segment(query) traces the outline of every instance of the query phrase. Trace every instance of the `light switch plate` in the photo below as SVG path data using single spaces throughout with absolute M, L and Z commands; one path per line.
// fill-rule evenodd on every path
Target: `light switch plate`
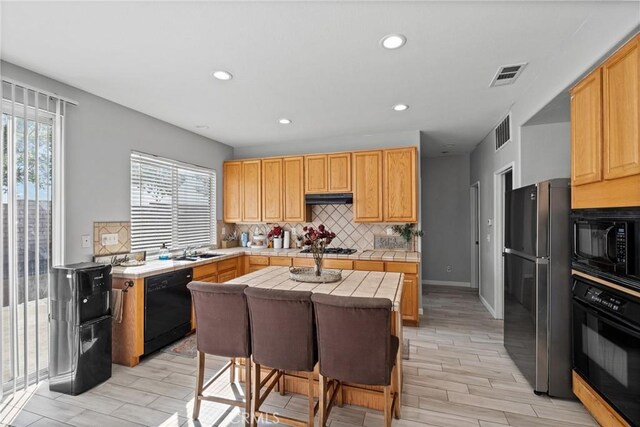
M 101 242 L 103 246 L 117 245 L 118 243 L 118 234 L 112 233 L 114 234 L 102 234 L 101 237 Z
M 81 236 L 81 247 L 85 248 L 89 248 L 91 245 L 91 236 L 86 234 Z

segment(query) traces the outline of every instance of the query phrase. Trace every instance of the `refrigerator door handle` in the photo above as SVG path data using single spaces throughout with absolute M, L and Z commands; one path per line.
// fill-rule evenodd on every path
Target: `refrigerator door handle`
M 538 257 L 522 252 L 508 248 L 505 248 L 503 252 L 503 256 L 507 254 L 513 255 L 527 260 L 533 262 L 537 264 L 549 264 L 549 257 Z
M 537 304 L 536 327 L 536 385 L 535 390 L 538 392 L 548 392 L 549 386 L 549 358 L 548 329 L 549 325 L 548 318 L 549 297 L 548 268 L 548 263 L 537 263 L 536 268 L 536 292 Z

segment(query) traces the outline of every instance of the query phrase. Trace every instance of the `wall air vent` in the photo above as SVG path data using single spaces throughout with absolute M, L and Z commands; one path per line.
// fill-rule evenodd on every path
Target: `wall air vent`
M 494 130 L 495 136 L 496 152 L 511 140 L 510 114 L 508 114 L 498 125 Z
M 522 72 L 527 64 L 522 62 L 521 64 L 517 64 L 504 66 L 500 67 L 491 82 L 490 87 L 493 87 L 507 85 L 514 83 L 519 76 Z

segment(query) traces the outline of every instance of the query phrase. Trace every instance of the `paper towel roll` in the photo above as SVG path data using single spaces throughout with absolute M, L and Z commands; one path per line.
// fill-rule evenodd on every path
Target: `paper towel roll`
M 283 247 L 284 249 L 288 249 L 290 246 L 290 231 L 284 231 L 284 236 Z

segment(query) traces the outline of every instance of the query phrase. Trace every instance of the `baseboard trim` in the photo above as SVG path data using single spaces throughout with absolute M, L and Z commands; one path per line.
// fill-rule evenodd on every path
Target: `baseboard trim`
M 479 298 L 482 303 L 485 307 L 495 319 L 496 317 L 496 313 L 493 307 L 491 307 L 489 303 L 486 300 L 481 294 L 479 294 Z
M 424 280 L 421 282 L 425 285 L 451 286 L 456 287 L 461 287 L 472 288 L 471 283 L 469 282 L 446 281 L 431 280 Z

